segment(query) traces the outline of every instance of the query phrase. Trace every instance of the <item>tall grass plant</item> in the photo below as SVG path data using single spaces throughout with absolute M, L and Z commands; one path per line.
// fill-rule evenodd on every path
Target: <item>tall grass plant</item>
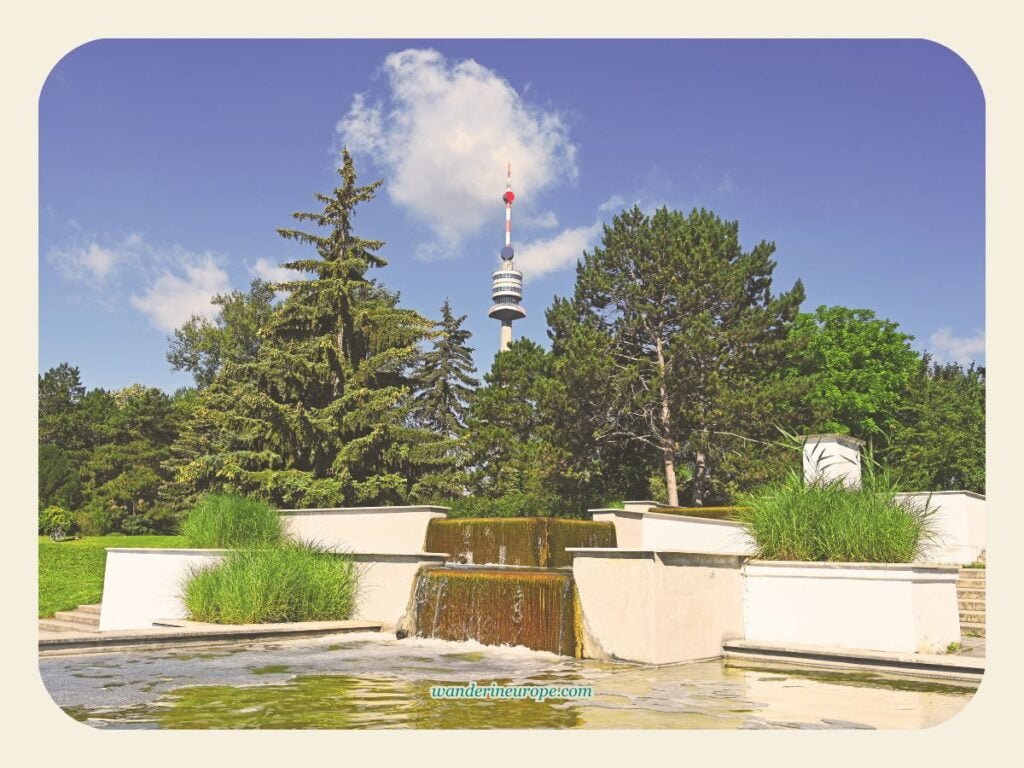
M 273 546 L 284 540 L 282 523 L 276 510 L 265 502 L 236 495 L 222 494 L 206 494 L 187 515 L 181 526 L 181 532 L 190 548 L 248 548 Z

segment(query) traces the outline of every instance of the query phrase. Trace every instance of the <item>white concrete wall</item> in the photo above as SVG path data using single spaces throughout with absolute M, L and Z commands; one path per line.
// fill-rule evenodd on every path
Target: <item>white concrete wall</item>
M 983 495 L 967 491 L 940 491 L 942 492 L 904 493 L 897 496 L 923 507 L 926 503 L 934 512 L 932 519 L 935 531 L 935 538 L 918 559 L 921 563 L 958 564 L 963 565 L 976 562 L 986 547 L 986 501 Z
M 660 550 L 677 550 L 708 553 L 753 555 L 756 551 L 756 545 L 744 526 L 736 522 L 660 513 L 652 510 L 643 516 L 641 548 Z
M 615 528 L 616 536 L 616 543 L 618 548 L 639 549 L 643 547 L 643 513 L 638 511 L 632 511 L 617 509 L 594 509 L 588 511 L 594 521 L 605 522 L 612 522 Z
M 745 640 L 770 643 L 823 646 L 882 651 L 942 653 L 951 642 L 960 640 L 956 587 L 958 572 L 955 568 L 932 566 L 752 561 L 744 566 L 743 610 Z
M 584 655 L 588 657 L 608 657 L 657 664 L 716 657 L 720 655 L 722 641 L 743 636 L 742 608 L 741 557 L 643 550 L 569 548 L 574 556 L 573 571 L 584 623 Z
M 382 630 L 391 631 L 403 623 L 421 566 L 428 564 L 442 565 L 446 560 L 448 555 L 433 553 L 409 554 L 353 554 L 360 577 L 359 595 L 353 619 L 382 622 Z
M 384 507 L 281 510 L 281 516 L 286 530 L 293 538 L 316 542 L 341 551 L 371 553 L 377 552 L 414 554 L 423 551 L 427 526 L 431 519 L 446 517 L 447 508 L 434 506 L 398 506 Z
M 863 441 L 845 435 L 829 434 L 805 436 L 803 447 L 803 469 L 805 482 L 809 484 L 817 482 L 830 482 L 841 479 L 848 487 L 861 487 L 861 460 L 860 451 Z
M 225 550 L 112 548 L 107 551 L 99 630 L 143 629 L 152 627 L 153 620 L 187 617 L 181 594 L 184 583 L 193 571 L 218 564 L 225 555 Z
M 754 543 L 743 525 L 735 522 L 692 517 L 675 514 L 659 513 L 656 507 L 649 507 L 650 511 L 599 509 L 589 510 L 593 520 L 611 522 L 615 525 L 617 548 L 624 549 L 671 550 L 706 553 L 752 555 L 756 550 Z

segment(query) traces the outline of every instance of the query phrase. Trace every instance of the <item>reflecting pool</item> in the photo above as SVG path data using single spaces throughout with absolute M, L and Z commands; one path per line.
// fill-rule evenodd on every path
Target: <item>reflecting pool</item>
M 574 659 L 525 649 L 417 638 L 398 640 L 390 634 L 360 633 L 333 637 L 194 649 L 139 651 L 40 658 L 41 677 L 55 702 L 74 719 L 99 728 L 231 729 L 500 728 L 658 728 L 681 729 L 792 728 L 922 728 L 941 723 L 962 710 L 977 688 L 973 683 L 929 680 L 877 673 L 824 671 L 789 665 L 718 661 L 658 666 Z M 591 687 L 593 697 L 572 699 L 433 699 L 432 686 L 470 685 L 477 684 Z

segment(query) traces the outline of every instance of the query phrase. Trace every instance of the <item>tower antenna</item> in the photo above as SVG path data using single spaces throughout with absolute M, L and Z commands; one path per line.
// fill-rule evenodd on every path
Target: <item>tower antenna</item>
M 512 339 L 512 321 L 526 317 L 526 311 L 521 307 L 523 274 L 513 266 L 514 252 L 511 242 L 511 211 L 515 196 L 511 187 L 511 161 L 507 166 L 506 188 L 502 197 L 505 207 L 505 244 L 501 251 L 501 265 L 492 275 L 492 305 L 488 313 L 490 317 L 501 321 L 500 342 L 499 351 L 506 351 Z

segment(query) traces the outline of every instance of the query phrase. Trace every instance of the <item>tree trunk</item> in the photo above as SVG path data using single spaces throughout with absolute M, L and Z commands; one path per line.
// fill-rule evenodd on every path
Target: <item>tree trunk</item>
M 693 495 L 693 505 L 702 507 L 704 494 L 704 483 L 706 476 L 706 460 L 704 450 L 696 450 Z
M 671 413 L 667 389 L 665 383 L 665 372 L 666 368 L 661 339 L 656 337 L 655 344 L 660 375 L 659 393 L 661 404 L 661 437 L 666 485 L 669 505 L 675 507 L 679 506 L 678 490 L 674 466 L 675 446 L 671 429 Z

